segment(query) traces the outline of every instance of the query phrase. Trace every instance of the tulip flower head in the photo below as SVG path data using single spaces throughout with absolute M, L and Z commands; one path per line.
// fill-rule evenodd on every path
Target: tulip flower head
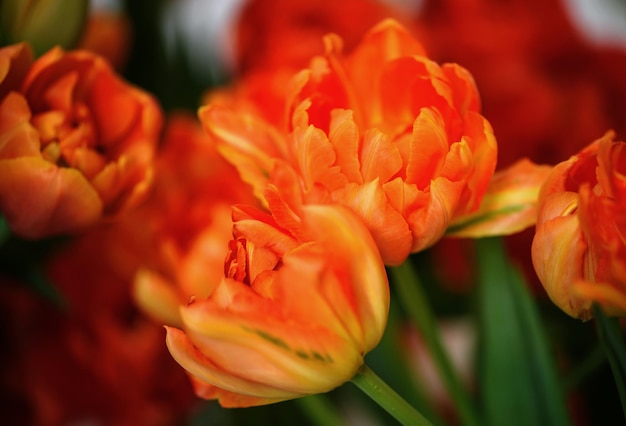
M 147 193 L 152 177 L 152 158 L 161 127 L 161 111 L 155 100 L 149 95 L 121 80 L 103 59 L 87 51 L 65 52 L 57 47 L 33 62 L 27 45 L 19 44 L 0 49 L 0 210 L 12 231 L 27 238 L 37 238 L 80 230 L 105 217 L 116 216 L 137 205 Z
M 239 179 L 237 171 L 220 156 L 192 113 L 176 113 L 168 116 L 163 138 L 155 160 L 155 179 L 150 196 L 144 204 L 118 222 L 116 227 L 124 227 L 123 234 L 142 244 L 135 250 L 135 256 L 139 258 L 141 267 L 133 286 L 135 300 L 140 308 L 158 323 L 176 326 L 180 325 L 179 306 L 187 303 L 191 297 L 204 298 L 211 294 L 214 287 L 221 281 L 224 259 L 228 252 L 228 243 L 232 237 L 231 205 L 236 204 L 254 205 L 256 201 L 249 186 Z
M 207 131 L 214 136 L 224 156 L 237 166 L 243 179 L 251 183 L 260 195 L 269 183 L 277 188 L 283 201 L 296 213 L 305 204 L 334 203 L 345 205 L 358 215 L 372 233 L 387 265 L 401 264 L 411 252 L 417 252 L 435 243 L 444 233 L 449 223 L 457 216 L 477 209 L 495 168 L 497 147 L 490 125 L 480 114 L 479 96 L 470 73 L 456 64 L 439 65 L 427 58 L 421 46 L 406 30 L 393 20 L 386 20 L 371 29 L 351 53 L 343 54 L 341 38 L 333 34 L 325 37 L 326 55 L 312 58 L 310 67 L 294 76 L 286 102 L 290 119 L 287 128 L 279 129 L 259 117 L 219 105 L 209 105 L 200 110 L 200 116 Z
M 317 205 L 303 207 L 302 214 L 295 222 L 286 221 L 277 211 L 271 216 L 250 207 L 234 207 L 234 236 L 224 268 L 224 278 L 208 298 L 192 300 L 188 306 L 181 308 L 182 329 L 167 327 L 167 345 L 174 358 L 190 373 L 198 395 L 210 399 L 218 399 L 222 406 L 235 407 L 261 405 L 328 391 L 351 379 L 363 363 L 363 356 L 378 343 L 385 328 L 389 301 L 388 285 L 385 269 L 375 244 L 366 228 L 350 211 L 340 206 Z
M 567 160 L 555 166 L 542 189 L 539 200 L 539 217 L 532 247 L 533 264 L 541 282 L 554 303 L 571 316 L 585 320 L 591 317 L 591 304 L 597 301 L 609 315 L 626 315 L 626 208 L 626 143 L 614 141 L 614 134 L 610 132 Z

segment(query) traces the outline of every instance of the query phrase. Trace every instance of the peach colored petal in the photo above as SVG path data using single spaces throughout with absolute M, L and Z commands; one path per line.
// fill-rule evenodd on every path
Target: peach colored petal
M 303 179 L 304 189 L 305 192 L 312 190 L 316 185 L 320 184 L 324 187 L 330 190 L 343 186 L 346 182 L 345 176 L 340 173 L 340 169 L 334 165 L 336 160 L 336 155 L 325 133 L 311 125 L 305 128 L 297 128 L 290 134 L 290 148 L 293 158 L 292 162 L 297 168 L 300 175 Z
M 60 168 L 40 158 L 32 157 L 23 157 L 8 160 L 0 160 L 0 208 L 11 229 L 17 234 L 30 238 L 38 238 L 50 235 L 79 230 L 92 224 L 101 216 L 102 204 L 97 194 L 77 170 Z
M 29 122 L 31 115 L 27 104 L 24 98 L 17 93 L 9 93 L 0 103 L 0 159 L 18 158 L 24 156 L 31 156 L 35 157 L 40 155 L 40 144 L 38 132 Z
M 61 59 L 64 52 L 60 47 L 55 47 L 47 52 L 32 63 L 27 75 L 22 84 L 22 88 L 28 88 L 29 91 L 33 90 L 32 87 L 41 76 L 41 75 L 46 73 L 46 69 L 50 74 L 50 66 Z M 37 97 L 41 96 L 40 88 L 39 87 L 35 89 L 37 93 Z M 61 73 L 54 73 L 54 76 L 58 77 Z M 25 94 L 30 95 L 30 92 Z
M 221 407 L 228 408 L 243 408 L 271 404 L 283 401 L 283 399 L 277 399 L 263 398 L 240 394 L 223 390 L 204 382 L 195 377 L 190 375 L 195 394 L 199 397 L 210 400 L 211 399 L 217 399 Z
M 359 158 L 361 166 L 361 172 L 364 182 L 368 182 L 376 180 L 384 183 L 391 179 L 400 169 L 402 165 L 402 158 L 395 144 L 390 140 L 389 136 L 375 129 L 372 129 L 365 132 L 363 139 Z
M 428 192 L 416 197 L 415 206 L 411 208 L 408 213 L 408 222 L 412 235 L 412 243 L 411 252 L 420 251 L 430 246 L 442 237 L 457 205 L 462 189 L 463 182 L 452 182 L 442 177 L 438 177 L 432 181 Z
M 450 145 L 449 150 L 445 155 L 442 167 L 438 174 L 440 176 L 454 182 L 463 182 L 465 187 L 470 177 L 473 170 L 474 162 L 474 157 L 464 136 L 459 142 L 455 142 Z M 469 200 L 462 200 L 463 204 Z M 456 206 L 454 206 L 454 210 L 456 210 Z
M 447 79 L 448 83 L 452 88 L 451 93 L 453 105 L 458 112 L 460 116 L 465 117 L 467 113 L 471 111 L 476 112 L 480 111 L 481 107 L 480 102 L 480 97 L 473 77 L 469 71 L 457 64 L 443 64 L 442 70 Z
M 106 159 L 100 154 L 92 150 L 84 148 L 77 148 L 72 152 L 73 156 L 72 163 L 74 168 L 80 171 L 88 180 L 94 178 L 106 165 Z
M 508 235 L 518 232 L 535 224 L 537 220 L 537 206 L 540 189 L 553 167 L 537 165 L 526 159 L 522 159 L 505 169 L 495 173 L 491 181 L 478 211 L 456 217 L 454 221 L 448 226 L 447 235 L 453 236 L 478 238 L 487 236 Z
M 277 228 L 271 218 L 264 213 L 255 209 L 242 206 L 235 206 L 233 210 L 234 229 L 238 234 L 254 241 L 258 244 L 270 248 L 280 255 L 284 254 L 297 246 L 297 241 Z
M 336 156 L 336 163 L 339 167 L 343 175 L 351 182 L 358 183 L 363 183 L 363 179 L 360 171 L 361 169 L 358 155 L 360 148 L 360 139 L 359 130 L 353 118 L 353 111 L 347 110 L 336 109 L 331 112 L 331 119 L 328 137 L 335 150 Z
M 261 383 L 256 383 L 239 377 L 226 371 L 201 353 L 183 332 L 175 328 L 169 327 L 165 327 L 167 331 L 166 343 L 169 350 L 175 360 L 191 374 L 204 382 L 213 383 L 220 388 L 232 392 L 250 396 L 258 396 L 269 399 L 278 401 L 286 399 L 293 398 L 293 394 Z
M 249 287 L 239 284 L 239 288 L 231 298 L 228 310 L 216 309 L 210 304 L 192 304 L 181 311 L 186 333 L 195 346 L 208 358 L 232 375 L 245 374 L 246 379 L 254 382 L 273 384 L 294 396 L 327 391 L 350 379 L 360 364 L 361 357 L 352 343 L 340 338 L 331 330 L 316 321 L 303 323 L 286 320 L 284 309 L 278 304 L 250 293 Z M 238 390 L 214 383 L 221 388 L 232 391 Z M 236 282 L 228 281 L 225 285 L 233 286 Z M 314 316 L 315 305 L 310 308 Z M 257 396 L 275 397 L 270 394 Z M 240 393 L 247 393 L 245 389 Z
M 308 123 L 328 133 L 330 125 L 331 112 L 336 109 L 353 109 L 356 117 L 359 115 L 358 106 L 353 100 L 353 96 L 348 79 L 342 66 L 333 56 L 325 58 L 320 56 L 312 59 L 309 69 L 305 70 L 296 76 L 296 84 L 292 84 L 287 100 L 288 110 L 292 119 L 293 128 L 306 117 L 301 112 L 306 105 Z M 330 35 L 325 39 L 335 39 L 334 35 Z
M 421 193 L 422 197 L 424 193 L 415 186 L 404 181 L 399 177 L 383 184 L 382 187 L 387 197 L 389 204 L 404 217 L 406 218 L 416 205 L 420 207 L 422 206 L 418 201 Z
M 359 94 L 365 94 L 369 88 L 365 85 L 371 80 L 371 75 L 372 71 L 378 69 L 380 65 L 393 60 L 399 57 L 408 56 L 424 56 L 425 52 L 421 44 L 416 40 L 400 25 L 395 21 L 389 19 L 382 22 L 370 30 L 364 37 L 362 41 L 351 54 L 347 60 L 346 67 L 350 76 L 352 81 L 355 82 Z
M 98 193 L 105 205 L 113 202 L 120 194 L 123 189 L 124 180 L 123 179 L 123 174 L 121 168 L 121 161 L 109 162 L 91 181 L 92 186 Z
M 586 254 L 587 246 L 580 228 L 579 222 L 575 213 L 578 205 L 578 194 L 571 192 L 556 192 L 544 198 L 540 207 L 536 230 L 531 249 L 533 265 L 537 274 L 548 294 L 554 303 L 570 315 L 577 318 L 586 319 L 591 318 L 591 301 L 576 296 L 572 291 L 572 284 L 583 278 L 587 258 Z
M 347 206 L 359 216 L 370 230 L 380 250 L 382 257 L 387 265 L 396 265 L 405 260 L 410 251 L 412 238 L 407 221 L 389 204 L 385 193 L 379 185 L 378 179 L 361 185 L 348 184 L 342 189 L 335 192 L 332 197 L 342 204 Z
M 284 139 L 278 132 L 269 125 L 261 120 L 250 115 L 241 115 L 227 109 L 216 106 L 208 106 L 199 109 L 199 117 L 206 131 L 214 138 L 220 153 L 232 164 L 237 168 L 242 179 L 253 186 L 256 195 L 261 199 L 269 174 L 273 167 L 273 158 L 286 158 L 286 148 Z
M 592 282 L 579 280 L 573 283 L 573 290 L 575 294 L 583 300 L 589 300 L 594 301 L 600 304 L 608 315 L 615 316 L 626 316 L 626 294 L 622 288 L 616 288 L 613 284 L 601 282 Z M 587 319 L 585 316 L 580 319 Z
M 451 104 L 451 91 L 439 66 L 426 58 L 408 56 L 399 58 L 387 63 L 382 67 L 377 90 L 380 98 L 377 112 L 374 107 L 370 120 L 371 125 L 376 126 L 393 136 L 400 134 L 410 128 L 421 108 L 429 108 L 438 109 L 440 113 L 449 119 L 457 115 Z M 376 100 L 376 95 L 370 97 Z
M 132 290 L 134 300 L 143 311 L 160 323 L 175 327 L 182 327 L 182 322 L 179 311 L 180 306 L 188 302 L 188 300 L 184 300 L 180 292 L 176 289 L 175 285 L 167 280 L 158 273 L 145 269 L 138 271 L 134 279 Z
M 80 77 L 78 71 L 70 72 L 58 78 L 47 87 L 43 97 L 43 99 L 51 109 L 69 112 L 73 105 L 76 87 Z
M 223 264 L 228 252 L 228 242 L 232 237 L 231 205 L 224 204 L 215 206 L 212 210 L 210 226 L 199 232 L 185 256 L 177 267 L 178 277 L 180 284 L 180 289 L 187 302 L 191 296 L 201 299 L 208 297 L 219 283 L 223 274 Z
M 105 146 L 113 145 L 128 137 L 133 128 L 137 127 L 146 108 L 153 107 L 145 104 L 153 101 L 144 94 L 138 92 L 118 79 L 109 65 L 100 59 L 94 64 L 96 77 L 94 78 L 88 100 L 95 122 L 99 136 L 100 143 Z M 146 130 L 153 128 L 155 126 L 145 126 Z M 156 105 L 152 108 L 156 109 Z
M 298 200 L 295 204 L 293 200 L 288 198 L 290 195 L 290 189 L 287 182 L 282 182 L 280 189 L 273 184 L 268 185 L 265 192 L 265 198 L 268 204 L 268 207 L 279 224 L 298 240 L 304 240 L 304 234 L 303 225 L 300 216 L 302 201 Z M 293 185 L 298 185 L 298 180 L 292 180 Z M 297 177 L 294 172 L 294 178 L 297 179 Z M 295 190 L 300 190 L 300 188 L 295 188 Z
M 441 168 L 444 160 L 449 148 L 443 120 L 440 114 L 436 109 L 425 108 L 420 111 L 413 125 L 413 130 L 410 142 L 410 149 L 407 167 L 406 168 L 406 183 L 415 184 L 418 188 L 423 189 L 429 185 L 432 177 L 437 175 Z
M 480 202 L 489 184 L 491 178 L 496 168 L 498 149 L 496 139 L 490 124 L 482 115 L 469 111 L 465 118 L 465 134 L 462 139 L 471 150 L 473 159 L 473 169 L 467 180 L 467 188 L 469 192 L 469 198 L 465 207 L 460 210 L 460 212 L 469 212 L 478 208 Z
M 4 99 L 11 91 L 18 91 L 31 65 L 33 58 L 33 52 L 29 45 L 25 43 L 16 44 L 0 48 L 0 99 Z
M 353 304 L 357 321 L 363 333 L 363 337 L 357 336 L 363 342 L 365 353 L 374 348 L 384 331 L 389 307 L 387 278 L 384 272 L 384 266 L 375 242 L 367 230 L 355 216 L 350 212 L 337 207 L 308 205 L 303 207 L 305 224 L 312 234 L 317 236 L 317 241 L 327 250 L 333 250 L 340 255 L 332 259 L 348 259 L 348 264 L 336 264 L 337 271 L 345 271 L 351 275 L 343 284 L 345 294 L 354 293 L 353 297 L 347 297 Z M 322 281 L 324 285 L 332 291 L 336 290 L 338 286 L 331 286 Z M 343 310 L 338 310 L 339 317 L 343 316 Z M 356 286 L 349 283 L 360 283 Z M 330 306 L 337 306 L 333 302 Z

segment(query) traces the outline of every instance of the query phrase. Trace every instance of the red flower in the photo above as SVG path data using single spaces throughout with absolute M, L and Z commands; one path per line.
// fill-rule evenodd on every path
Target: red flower
M 345 0 L 338 2 L 331 0 L 319 0 L 311 2 L 284 0 L 248 0 L 245 4 L 234 29 L 236 42 L 235 53 L 235 67 L 240 73 L 285 67 L 292 69 L 299 69 L 306 66 L 312 56 L 324 53 L 322 37 L 329 33 L 337 33 L 344 41 L 346 48 L 351 50 L 360 40 L 367 30 L 383 19 L 392 17 L 400 19 L 399 13 L 393 9 L 376 0 Z

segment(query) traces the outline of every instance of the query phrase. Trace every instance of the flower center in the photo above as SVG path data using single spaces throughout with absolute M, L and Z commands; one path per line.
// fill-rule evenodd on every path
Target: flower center
M 39 132 L 40 136 L 42 156 L 47 160 L 62 167 L 70 167 L 81 171 L 88 179 L 92 179 L 103 169 L 107 162 L 100 146 L 96 145 L 96 133 L 90 111 L 85 104 L 77 102 L 69 112 L 58 109 L 46 111 L 35 115 L 31 122 Z

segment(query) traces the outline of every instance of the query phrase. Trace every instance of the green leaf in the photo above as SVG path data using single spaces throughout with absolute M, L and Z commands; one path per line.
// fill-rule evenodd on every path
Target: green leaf
M 563 391 L 559 383 L 554 361 L 548 345 L 536 306 L 527 291 L 521 275 L 508 261 L 501 240 L 493 238 L 477 241 L 480 281 L 479 290 L 480 328 L 480 384 L 487 425 L 570 425 L 565 405 Z

